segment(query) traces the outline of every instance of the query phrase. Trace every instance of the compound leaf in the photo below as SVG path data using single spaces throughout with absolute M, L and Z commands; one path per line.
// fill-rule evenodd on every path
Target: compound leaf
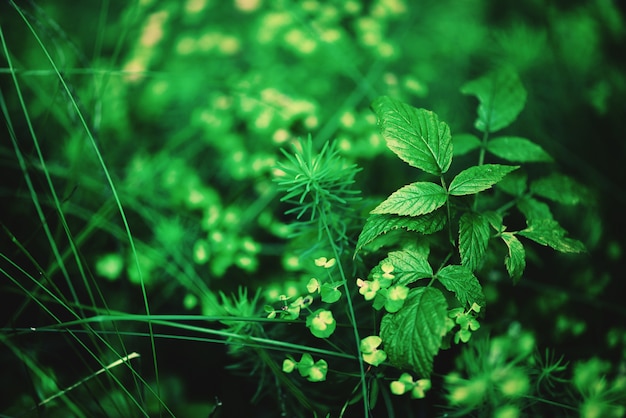
M 524 107 L 526 99 L 526 92 L 518 76 L 515 72 L 505 69 L 492 72 L 480 78 L 471 81 L 465 84 L 461 89 L 461 93 L 475 95 L 480 102 L 477 113 L 478 117 L 475 123 L 475 127 L 482 132 L 494 132 L 503 128 L 511 124 L 517 117 Z
M 503 232 L 501 236 L 502 239 L 508 247 L 508 253 L 505 257 L 505 266 L 509 275 L 515 283 L 519 280 L 526 266 L 525 255 L 525 250 L 522 244 L 512 232 Z
M 404 249 L 406 250 L 392 252 L 388 254 L 388 260 L 394 266 L 393 274 L 397 280 L 397 284 L 404 285 L 414 282 L 420 279 L 432 277 L 433 273 L 432 269 L 425 255 L 414 249 Z
M 569 177 L 561 174 L 553 174 L 539 179 L 532 183 L 530 189 L 535 194 L 551 200 L 568 205 L 575 205 L 581 202 L 589 199 L 589 191 L 583 186 Z
M 459 248 L 462 264 L 472 271 L 476 270 L 482 260 L 485 253 L 490 236 L 489 223 L 487 218 L 477 213 L 466 213 L 459 219 Z
M 491 139 L 487 144 L 487 150 L 491 153 L 500 158 L 513 162 L 523 163 L 526 162 L 549 162 L 553 161 L 551 156 L 540 146 L 529 140 L 524 138 L 512 136 L 504 136 Z
M 558 222 L 552 219 L 542 220 L 531 222 L 527 228 L 519 232 L 518 234 L 545 246 L 549 246 L 558 251 L 566 253 L 578 253 L 586 251 L 583 243 L 577 240 L 565 237 L 567 232 L 560 226 Z
M 486 164 L 478 166 L 474 166 L 460 172 L 452 181 L 449 186 L 449 194 L 457 196 L 473 194 L 489 189 L 493 185 L 498 183 L 504 176 L 520 167 L 495 164 Z
M 482 288 L 478 280 L 470 270 L 466 266 L 452 265 L 448 265 L 441 269 L 436 276 L 439 281 L 449 290 L 455 293 L 457 299 L 464 305 L 472 306 L 473 302 L 483 307 L 485 306 L 485 299 Z
M 389 149 L 393 151 L 398 157 L 412 166 L 435 175 L 439 175 L 446 172 L 451 164 L 452 156 L 452 144 L 450 130 L 447 124 L 439 121 L 438 116 L 433 112 L 423 109 L 418 109 L 389 97 L 384 96 L 377 99 L 372 103 L 372 107 L 378 118 L 382 133 Z
M 421 233 L 427 235 L 439 231 L 445 226 L 446 218 L 445 214 L 441 211 L 435 211 L 428 214 L 416 217 L 391 215 L 387 214 L 381 215 L 374 214 L 369 216 L 359 236 L 356 247 L 356 254 L 363 249 L 363 247 L 373 242 L 377 237 L 395 230 L 402 229 Z
M 393 193 L 370 213 L 374 214 L 392 214 L 414 216 L 424 215 L 433 211 L 440 207 L 446 202 L 447 196 L 445 189 L 437 184 L 429 182 L 417 182 L 404 186 Z
M 403 306 L 398 312 L 385 314 L 382 319 L 380 329 L 380 335 L 384 342 L 385 351 L 391 364 L 399 369 L 408 369 L 423 377 L 431 375 L 434 357 L 440 349 L 443 335 L 447 332 L 446 322 L 447 312 L 447 304 L 445 298 L 439 289 L 428 287 L 420 287 L 411 290 Z

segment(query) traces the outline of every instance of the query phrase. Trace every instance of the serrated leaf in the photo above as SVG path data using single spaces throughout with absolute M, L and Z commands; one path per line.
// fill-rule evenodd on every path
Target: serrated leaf
M 455 293 L 456 297 L 462 304 L 471 306 L 474 302 L 484 308 L 485 305 L 485 299 L 482 288 L 478 280 L 470 270 L 466 266 L 452 265 L 448 265 L 441 269 L 436 276 L 439 281 L 449 290 Z
M 408 249 L 400 251 L 389 252 L 387 260 L 394 266 L 393 274 L 398 284 L 402 285 L 406 285 L 421 279 L 432 277 L 433 273 L 432 269 L 426 257 L 421 253 L 412 249 Z
M 549 162 L 553 161 L 552 157 L 540 146 L 525 138 L 512 136 L 504 136 L 491 139 L 487 144 L 487 150 L 494 155 L 500 158 L 513 162 L 521 163 L 528 162 Z
M 385 314 L 381 320 L 380 335 L 384 342 L 389 362 L 397 368 L 411 370 L 420 376 L 427 377 L 431 375 L 434 357 L 440 349 L 443 335 L 447 332 L 446 322 L 447 314 L 447 304 L 445 298 L 440 290 L 430 287 L 420 287 L 411 290 L 402 309 L 398 312 Z
M 459 219 L 459 248 L 461 259 L 461 263 L 472 271 L 476 270 L 482 260 L 485 253 L 490 236 L 489 223 L 487 219 L 480 214 L 476 213 L 466 213 Z
M 453 136 L 452 140 L 453 142 L 453 156 L 459 156 L 464 155 L 480 147 L 481 143 L 480 139 L 474 135 L 470 134 L 458 134 Z
M 524 171 L 520 170 L 516 170 L 506 175 L 501 181 L 497 183 L 497 187 L 501 190 L 508 194 L 518 197 L 523 195 L 527 188 L 527 175 Z
M 374 214 L 392 214 L 414 216 L 424 215 L 433 211 L 442 206 L 446 202 L 447 196 L 445 189 L 437 184 L 429 182 L 417 182 L 404 186 L 393 193 L 370 213 Z
M 438 231 L 444 227 L 446 220 L 445 214 L 441 211 L 435 211 L 428 214 L 417 217 L 388 215 L 370 215 L 367 220 L 359 236 L 356 247 L 355 254 L 362 250 L 364 246 L 368 245 L 378 237 L 391 231 L 399 229 L 403 229 L 428 235 Z
M 575 205 L 590 198 L 588 189 L 569 177 L 561 174 L 552 174 L 552 175 L 539 179 L 532 183 L 530 189 L 532 193 L 557 202 L 569 205 Z
M 519 78 L 515 72 L 504 69 L 492 72 L 484 76 L 466 83 L 461 89 L 461 93 L 474 95 L 479 99 L 478 116 L 474 126 L 481 132 L 494 132 L 503 128 L 511 124 L 517 117 L 524 107 L 527 94 Z
M 583 243 L 577 240 L 565 237 L 567 232 L 554 219 L 545 219 L 539 221 L 531 222 L 527 228 L 519 232 L 518 234 L 545 246 L 549 246 L 558 251 L 566 253 L 578 253 L 586 251 Z
M 389 97 L 384 96 L 375 100 L 372 105 L 373 110 L 377 114 L 383 137 L 385 138 L 388 148 L 395 153 L 398 157 L 412 166 L 435 175 L 439 175 L 446 172 L 451 164 L 452 156 L 452 146 L 450 130 L 447 124 L 439 121 L 438 116 L 433 112 L 423 109 L 418 109 Z
M 522 244 L 513 233 L 508 232 L 504 232 L 501 236 L 502 239 L 508 247 L 508 253 L 505 257 L 505 266 L 509 275 L 515 283 L 519 280 L 522 275 L 526 265 L 525 256 L 525 250 Z
M 457 196 L 473 194 L 489 189 L 493 185 L 498 183 L 504 176 L 520 167 L 495 164 L 486 164 L 478 166 L 474 166 L 460 172 L 451 182 L 449 188 L 449 194 Z
M 487 211 L 482 214 L 491 226 L 494 229 L 498 232 L 503 232 L 506 228 L 503 224 L 503 218 L 502 214 L 499 213 L 494 211 Z
M 528 224 L 539 221 L 548 220 L 554 219 L 549 206 L 545 203 L 537 200 L 531 197 L 525 196 L 518 199 L 516 205 L 519 211 L 524 215 L 526 219 Z

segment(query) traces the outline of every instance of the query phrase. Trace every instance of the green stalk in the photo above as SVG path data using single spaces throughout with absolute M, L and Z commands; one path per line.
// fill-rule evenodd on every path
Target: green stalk
M 131 250 L 134 255 L 135 264 L 138 272 L 145 313 L 150 316 L 150 311 L 146 288 L 136 251 L 134 240 L 131 233 L 129 224 L 123 208 L 116 188 L 95 140 L 81 111 L 70 89 L 51 56 L 27 18 L 13 0 L 10 1 L 11 6 L 15 9 L 31 32 L 51 65 L 72 104 L 80 121 L 83 126 L 99 162 L 118 208 L 127 236 Z M 160 393 L 159 372 L 157 356 L 154 338 L 151 336 L 151 346 L 157 391 Z M 3 47 L 8 60 L 10 61 L 10 56 L 1 31 L 0 31 Z M 150 335 L 153 336 L 153 327 L 150 321 L 148 321 L 148 327 Z M 61 215 L 60 206 L 53 189 L 52 191 L 55 201 Z M 17 88 L 18 85 L 16 76 L 13 72 L 12 77 Z M 25 109 L 22 96 L 18 88 L 18 92 L 23 108 Z M 69 234 L 65 221 L 63 221 L 64 227 Z
M 47 221 L 26 165 L 25 159 L 18 145 L 16 136 L 4 105 L 4 98 L 2 95 L 3 111 L 7 116 L 6 118 L 13 147 L 38 216 L 50 245 L 54 257 L 66 281 L 74 302 L 78 303 L 78 297 L 62 259 Z M 37 154 L 42 165 L 43 171 L 51 193 L 69 239 L 70 245 L 72 245 L 72 241 L 62 212 L 60 203 L 45 163 L 32 122 L 30 118 L 20 85 L 15 72 L 11 72 L 12 80 L 16 90 L 17 96 L 24 114 L 25 120 Z M 7 60 L 7 64 L 10 70 L 14 68 L 1 26 L 0 28 L 0 41 L 2 48 Z
M 365 370 L 362 357 L 359 353 L 360 351 L 360 342 L 361 340 L 354 310 L 350 294 L 350 291 L 345 273 L 341 261 L 339 250 L 336 245 L 329 227 L 326 221 L 326 214 L 322 210 L 320 213 L 320 220 L 323 226 L 330 244 L 332 248 L 334 257 L 337 261 L 337 265 L 339 270 L 347 302 L 349 318 L 352 325 L 357 353 L 358 359 L 360 378 L 360 383 L 362 391 L 364 414 L 365 418 L 369 417 L 369 410 L 366 381 Z
M 107 369 L 105 365 L 77 334 L 75 331 L 66 328 L 62 331 L 68 332 L 81 347 L 104 368 L 107 373 L 116 383 L 120 388 L 139 409 L 145 417 L 149 416 L 142 406 L 128 390 L 118 378 Z M 67 307 L 64 303 L 26 272 L 1 253 L 0 256 L 38 285 L 61 305 Z M 130 364 L 125 363 L 133 375 L 141 381 L 149 390 L 154 395 L 158 397 L 160 405 L 173 417 L 175 416 L 148 384 L 135 370 Z M 38 304 L 42 310 L 58 323 L 51 328 L 58 326 L 61 327 L 63 323 L 50 309 L 38 299 L 34 298 L 34 302 Z M 90 327 L 85 331 L 91 335 L 95 335 L 103 343 L 115 354 L 118 359 L 128 356 L 129 354 L 121 355 L 103 338 Z M 27 295 L 28 291 L 14 278 L 6 271 L 0 268 L 0 273 L 8 278 Z M 0 342 L 12 348 L 9 339 L 0 333 Z M 79 319 L 74 323 L 79 323 L 83 325 L 88 322 L 83 319 Z M 72 309 L 67 310 L 74 316 L 79 318 L 77 314 Z M 36 332 L 37 328 L 30 328 L 30 332 Z M 17 357 L 22 359 L 22 356 Z
M 487 126 L 484 132 L 480 149 L 479 154 L 478 162 L 478 166 L 480 166 L 484 164 L 485 157 L 486 153 L 487 144 L 489 139 L 489 130 L 488 126 Z M 472 205 L 473 210 L 476 210 L 478 203 L 478 199 L 480 194 L 476 194 L 474 197 L 473 207 Z
M 454 247 L 455 245 L 454 240 L 452 234 L 451 211 L 449 195 L 450 194 L 447 194 L 446 199 L 446 203 L 448 230 L 449 240 L 450 244 Z M 440 175 L 440 180 L 441 184 L 444 189 L 448 193 L 448 188 L 443 175 L 444 174 Z
M 160 319 L 157 318 L 170 316 L 123 315 L 118 317 L 114 316 L 109 317 L 103 316 L 87 318 L 51 326 L 35 328 L 35 332 L 40 331 L 48 331 L 71 332 L 68 328 L 69 326 L 80 325 L 92 322 L 102 322 L 106 321 L 115 322 L 131 321 L 140 322 L 150 322 L 156 325 L 200 333 L 214 335 L 227 339 L 233 339 L 238 340 L 245 344 L 250 342 L 255 343 L 264 348 L 297 352 L 310 352 L 322 355 L 352 360 L 356 360 L 355 356 L 337 351 L 333 351 L 271 339 L 246 335 L 219 330 Z M 228 342 L 224 340 L 213 340 L 210 342 Z M 230 321 L 234 318 L 228 318 Z
M 479 166 L 484 164 L 484 160 L 485 158 L 487 145 L 489 137 L 489 130 L 488 128 L 484 131 L 483 135 L 482 142 L 479 153 L 479 157 L 478 164 Z

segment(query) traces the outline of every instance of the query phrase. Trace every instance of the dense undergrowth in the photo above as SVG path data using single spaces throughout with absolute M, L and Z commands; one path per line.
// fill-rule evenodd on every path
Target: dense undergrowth
M 1 416 L 191 416 L 358 416 L 555 416 L 616 417 L 624 415 L 626 376 L 626 316 L 620 282 L 624 227 L 623 112 L 626 84 L 623 57 L 626 28 L 617 1 L 550 3 L 532 1 L 519 5 L 488 1 L 146 0 L 129 2 L 0 2 L 0 65 L 1 155 L 0 308 Z

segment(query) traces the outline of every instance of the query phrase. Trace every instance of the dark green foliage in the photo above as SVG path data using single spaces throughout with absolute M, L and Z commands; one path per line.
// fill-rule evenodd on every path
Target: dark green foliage
M 371 216 L 388 215 L 383 224 L 369 218 L 359 238 L 358 250 L 378 236 L 398 227 L 426 235 L 439 234 L 439 242 L 444 243 L 458 231 L 458 238 L 451 242 L 452 247 L 442 259 L 430 259 L 439 268 L 433 272 L 428 261 L 428 253 L 415 253 L 408 249 L 390 253 L 386 261 L 391 267 L 388 272 L 394 284 L 415 285 L 399 311 L 384 316 L 381 326 L 381 336 L 392 364 L 426 377 L 430 375 L 434 357 L 442 346 L 445 324 L 446 310 L 456 310 L 456 305 L 450 305 L 434 285 L 438 282 L 454 296 L 462 308 L 476 307 L 478 313 L 486 302 L 481 282 L 472 272 L 479 271 L 490 247 L 491 240 L 503 242 L 508 250 L 502 262 L 508 275 L 516 282 L 522 277 L 526 264 L 526 254 L 519 236 L 564 253 L 584 252 L 583 243 L 565 236 L 567 232 L 553 219 L 548 206 L 533 199 L 532 195 L 554 195 L 557 183 L 564 188 L 564 195 L 558 200 L 564 203 L 578 203 L 573 182 L 562 176 L 554 176 L 534 182 L 529 195 L 525 195 L 526 177 L 513 174 L 521 167 L 483 162 L 486 150 L 498 157 L 513 162 L 552 162 L 551 158 L 538 146 L 526 139 L 514 137 L 489 138 L 490 133 L 507 127 L 519 116 L 526 99 L 526 92 L 516 74 L 508 70 L 493 72 L 467 84 L 461 89 L 464 93 L 477 95 L 480 103 L 476 128 L 484 133 L 483 143 L 465 135 L 462 155 L 477 147 L 481 150 L 478 165 L 464 168 L 450 180 L 444 175 L 453 163 L 452 141 L 447 127 L 435 114 L 384 98 L 374 101 L 373 108 L 378 115 L 382 134 L 391 150 L 403 161 L 430 174 L 439 176 L 441 185 L 429 182 L 412 183 L 394 192 L 383 202 L 371 211 Z M 410 220 L 418 220 L 443 206 L 447 207 L 447 230 L 411 227 Z M 515 197 L 489 201 L 489 206 L 479 205 L 481 195 L 505 179 L 509 179 L 503 188 Z M 509 231 L 506 222 L 510 207 L 517 205 L 527 221 L 527 228 L 517 231 Z M 457 198 L 470 196 L 474 202 L 470 208 L 460 203 Z M 469 341 L 469 330 L 466 326 L 460 340 Z M 380 309 L 381 305 L 374 299 L 374 307 Z M 463 265 L 449 264 L 456 259 Z M 417 280 L 431 277 L 427 282 Z
M 412 290 L 406 300 L 405 307 L 398 312 L 385 314 L 380 325 L 380 334 L 385 344 L 385 350 L 392 365 L 404 370 L 410 370 L 421 376 L 430 376 L 432 371 L 433 359 L 440 347 L 442 339 L 446 332 L 447 305 L 444 297 L 439 290 L 427 287 L 420 287 Z
M 623 268 L 623 106 L 626 84 L 621 57 L 626 25 L 615 0 L 566 3 L 427 0 L 271 0 L 0 1 L 0 213 L 0 304 L 3 321 L 0 331 L 0 416 L 114 416 L 397 417 L 436 416 L 516 417 L 541 416 L 619 417 L 624 415 L 626 336 L 620 279 Z

